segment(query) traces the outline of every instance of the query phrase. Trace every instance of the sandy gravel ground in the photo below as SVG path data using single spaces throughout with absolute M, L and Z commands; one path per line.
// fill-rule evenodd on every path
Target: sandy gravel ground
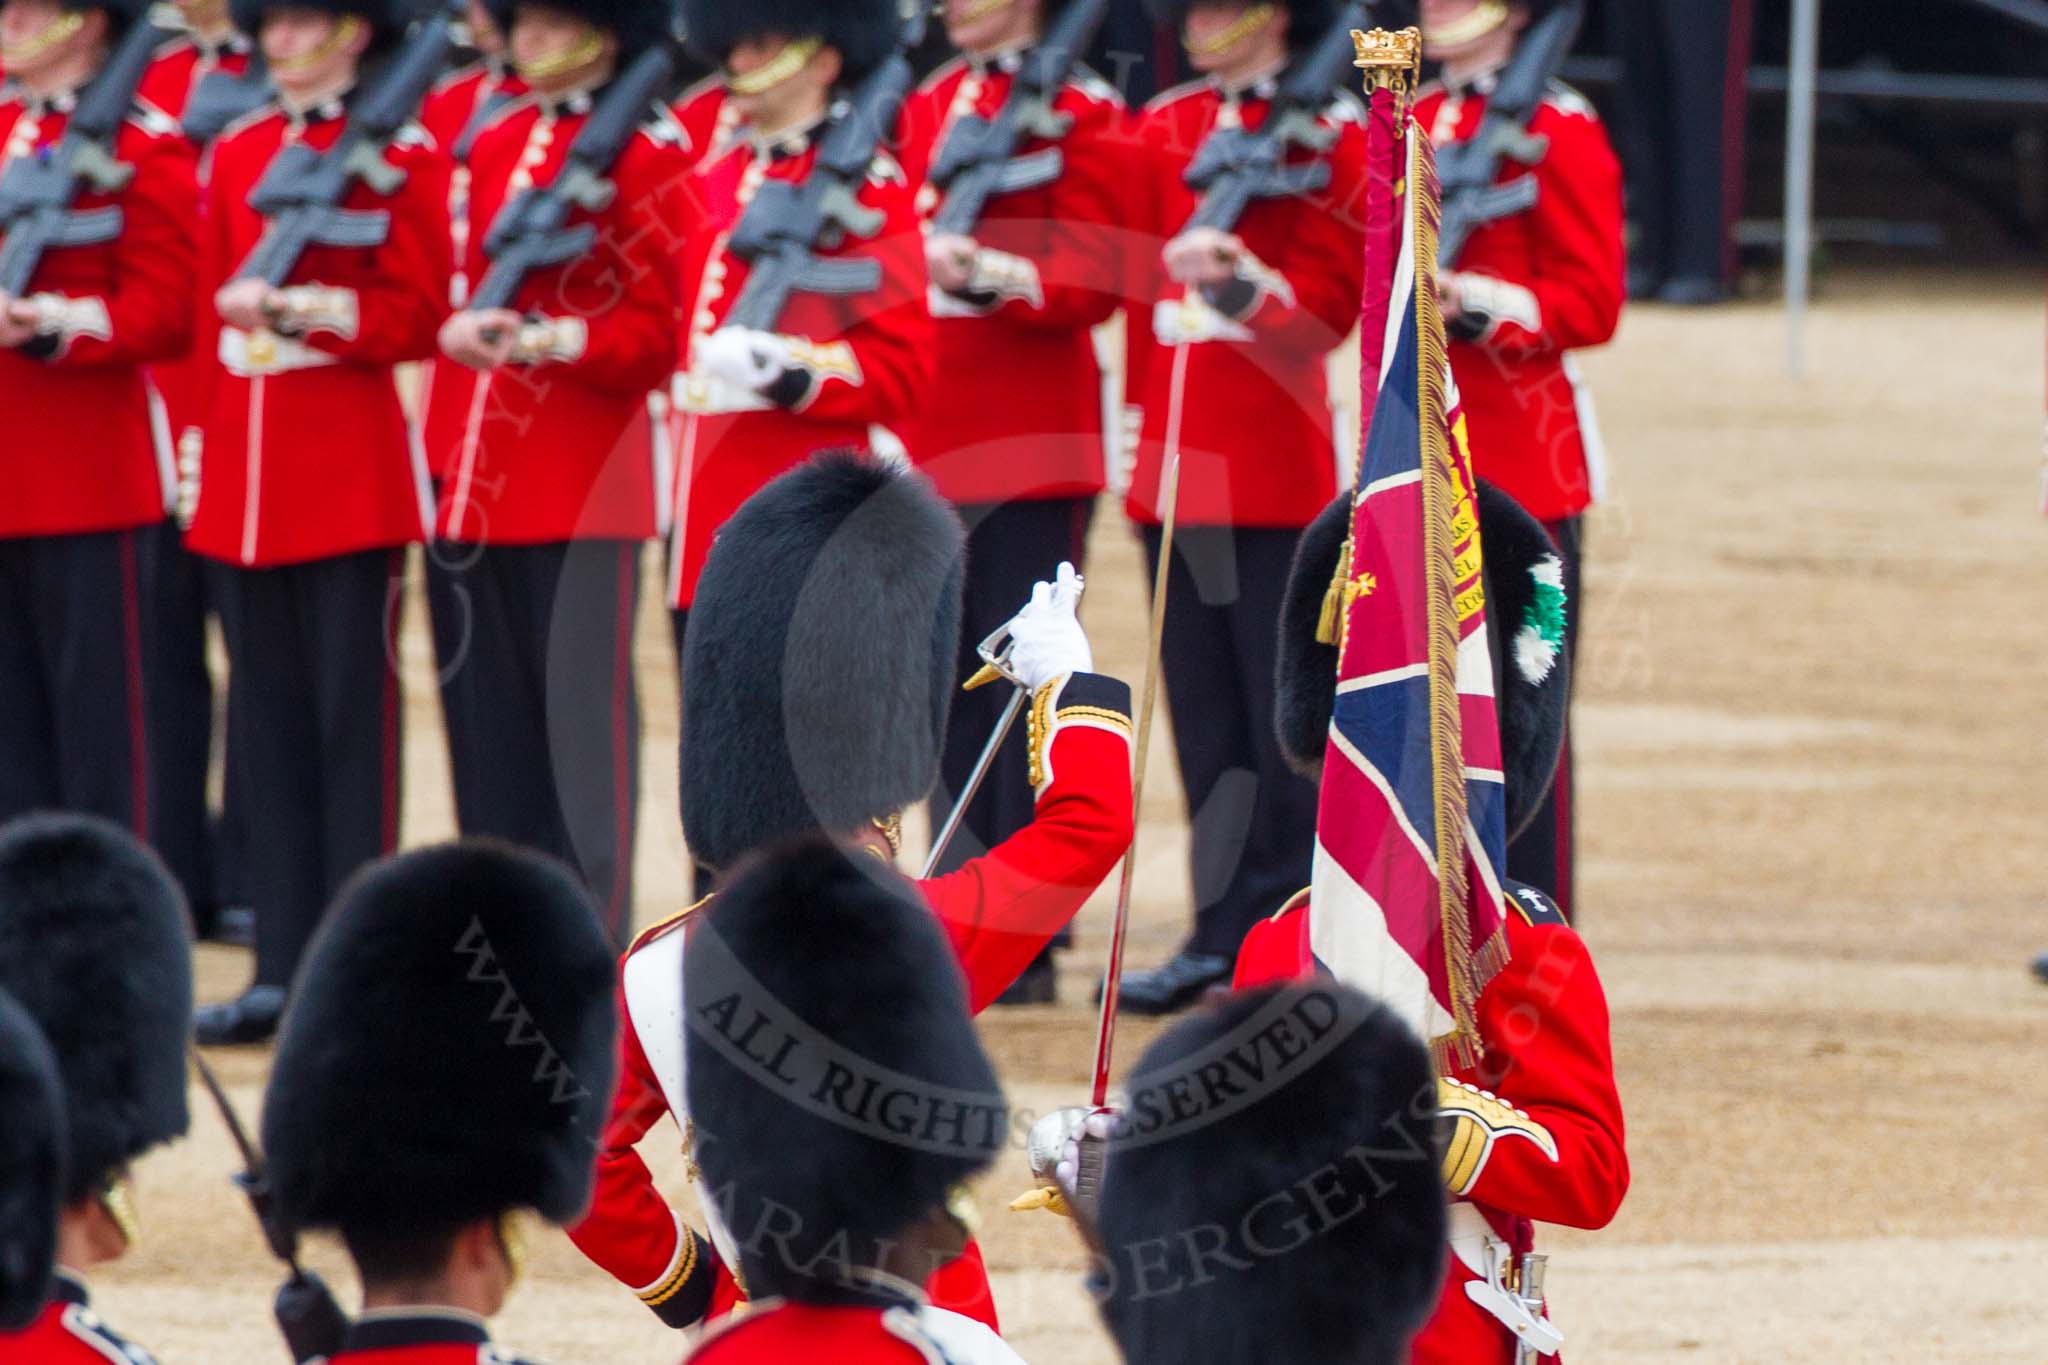
M 2048 942 L 2039 868 L 2048 736 L 2035 707 L 2048 671 L 2048 530 L 2035 511 L 2041 432 L 2042 293 L 2032 277 L 1866 274 L 1837 277 L 1814 322 L 1812 377 L 1797 386 L 1782 377 L 1779 317 L 1764 304 L 1697 313 L 1634 309 L 1616 345 L 1585 358 L 1614 455 L 1611 498 L 1591 523 L 1586 658 L 1581 677 L 1582 918 L 1609 988 L 1635 1177 L 1628 1203 L 1611 1229 L 1551 1236 L 1553 1295 L 1574 1362 L 2002 1361 L 2048 1359 L 2039 1272 L 2048 1251 L 2047 991 L 2025 977 L 2025 957 Z M 195 1135 L 143 1168 L 144 1247 L 97 1278 L 106 1315 L 172 1363 L 281 1360 L 266 1314 L 275 1275 L 229 1186 L 230 1147 L 195 1092 Z M 997 1211 L 1022 1180 L 1014 1154 L 988 1184 L 986 1244 L 1010 1337 L 1031 1360 L 1094 1363 L 1113 1359 L 1075 1280 L 1079 1259 L 1062 1223 Z M 559 1364 L 674 1360 L 683 1344 L 554 1236 L 500 1326 L 504 1341 Z M 989 1015 L 985 1029 L 1018 1103 L 1040 1108 L 1081 1099 L 1093 1031 L 1086 986 L 1099 967 L 1109 905 L 1101 896 L 1083 916 L 1060 1007 Z M 686 898 L 673 790 L 673 661 L 651 609 L 640 643 L 648 723 L 639 915 L 651 919 Z M 1184 833 L 1169 748 L 1158 744 L 1145 811 L 1134 961 L 1170 952 L 1184 915 Z M 1136 677 L 1141 615 L 1137 557 L 1119 518 L 1098 517 L 1088 611 L 1104 666 Z M 418 610 L 408 640 L 408 839 L 441 837 L 452 821 Z M 221 1056 L 240 1103 L 254 1115 L 267 1055 Z M 202 994 L 227 995 L 247 970 L 238 953 L 202 952 Z M 1121 1043 L 1128 1062 L 1149 1033 L 1134 1024 Z M 345 1281 L 331 1248 L 314 1255 Z

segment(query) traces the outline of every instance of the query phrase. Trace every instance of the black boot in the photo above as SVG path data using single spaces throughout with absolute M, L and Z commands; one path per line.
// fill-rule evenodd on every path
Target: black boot
M 1162 1015 L 1172 1013 L 1197 1002 L 1213 988 L 1227 987 L 1233 971 L 1233 962 L 1228 956 L 1200 953 L 1185 949 L 1157 968 L 1128 972 L 1123 975 L 1120 992 L 1120 1009 L 1141 1015 Z
M 210 1047 L 267 1043 L 276 1033 L 286 1002 L 285 987 L 270 985 L 253 985 L 234 1000 L 201 1006 L 194 1014 L 194 1038 L 199 1045 Z
M 1018 978 L 998 996 L 994 1003 L 999 1006 L 1016 1006 L 1052 1004 L 1057 1002 L 1057 973 L 1052 952 L 1049 948 L 1032 961 Z

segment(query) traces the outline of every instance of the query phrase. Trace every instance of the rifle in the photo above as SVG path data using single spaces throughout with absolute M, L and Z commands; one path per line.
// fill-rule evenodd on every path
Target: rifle
M 368 249 L 385 243 L 391 227 L 387 210 L 348 210 L 338 207 L 354 184 L 364 183 L 381 195 L 392 195 L 404 184 L 406 174 L 386 161 L 384 152 L 417 111 L 421 101 L 445 67 L 452 45 L 450 12 L 444 7 L 420 22 L 350 108 L 345 128 L 336 143 L 322 154 L 299 142 L 281 149 L 247 199 L 250 207 L 272 221 L 234 276 L 281 286 L 312 244 Z
M 991 119 L 973 114 L 954 123 L 927 177 L 945 196 L 931 221 L 935 232 L 971 236 L 992 196 L 1052 184 L 1063 170 L 1063 155 L 1059 147 L 1047 147 L 1023 157 L 1016 150 L 1028 136 L 1053 140 L 1064 137 L 1073 123 L 1071 116 L 1055 112 L 1054 105 L 1063 86 L 1107 14 L 1109 0 L 1073 0 L 1036 45 L 1025 55 L 1004 103 Z
M 248 68 L 238 76 L 217 70 L 209 73 L 199 82 L 188 103 L 180 124 L 187 138 L 202 147 L 216 137 L 232 122 L 256 111 L 273 98 L 267 67 L 258 51 L 252 55 Z
M 1439 268 L 1452 268 L 1470 235 L 1481 226 L 1526 211 L 1535 205 L 1540 190 L 1535 177 L 1524 175 L 1497 186 L 1494 181 L 1504 160 L 1534 167 L 1548 150 L 1548 138 L 1530 135 L 1527 128 L 1574 43 L 1584 18 L 1584 0 L 1562 0 L 1523 36 L 1489 97 L 1479 132 L 1467 142 L 1439 148 L 1436 159 L 1441 190 L 1442 220 L 1438 251 Z
M 134 105 L 136 90 L 158 47 L 178 32 L 146 21 L 133 22 L 79 98 L 59 143 L 47 156 L 19 156 L 0 175 L 0 295 L 23 296 L 45 253 L 53 247 L 93 245 L 114 241 L 124 228 L 123 210 L 115 205 L 75 212 L 71 205 L 84 192 L 116 193 L 133 179 L 133 167 L 114 160 L 115 142 Z
M 300 1365 L 339 1353 L 349 1321 L 319 1274 L 303 1269 L 297 1261 L 295 1235 L 272 1216 L 267 1166 L 247 1134 L 211 1067 L 195 1048 L 190 1052 L 203 1084 L 242 1157 L 245 1170 L 233 1180 L 250 1201 L 271 1251 L 291 1270 L 290 1279 L 280 1288 L 273 1305 L 274 1317 L 296 1362 Z
M 597 236 L 594 223 L 564 226 L 569 212 L 576 208 L 599 212 L 616 197 L 616 185 L 606 177 L 674 73 L 675 57 L 671 46 L 663 42 L 640 53 L 607 87 L 568 149 L 562 171 L 548 186 L 525 188 L 496 214 L 482 245 L 490 267 L 465 306 L 470 311 L 508 307 L 527 277 L 543 268 L 576 259 L 590 250 Z
M 1253 200 L 1288 197 L 1327 188 L 1332 170 L 1325 159 L 1288 165 L 1288 151 L 1299 146 L 1321 154 L 1329 150 L 1339 133 L 1318 120 L 1342 80 L 1352 68 L 1356 50 L 1349 34 L 1367 23 L 1365 6 L 1356 0 L 1344 6 L 1330 27 L 1284 74 L 1265 119 L 1256 131 L 1237 126 L 1216 128 L 1203 140 L 1182 179 L 1203 197 L 1183 230 L 1200 226 L 1231 232 Z
M 730 326 L 773 332 L 794 292 L 853 295 L 877 290 L 882 280 L 882 264 L 872 257 L 825 259 L 816 253 L 846 237 L 871 238 L 883 226 L 883 215 L 860 204 L 857 199 L 879 146 L 891 133 L 897 112 L 916 79 L 907 54 L 922 39 L 926 6 L 915 2 L 906 16 L 900 48 L 863 79 L 824 134 L 812 171 L 801 184 L 774 180 L 764 182 L 730 237 L 728 247 L 751 266 L 747 281 L 726 319 Z

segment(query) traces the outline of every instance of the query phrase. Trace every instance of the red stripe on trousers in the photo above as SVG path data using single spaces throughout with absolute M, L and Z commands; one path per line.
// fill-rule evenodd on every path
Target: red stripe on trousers
M 1724 68 L 1722 173 L 1722 281 L 1732 284 L 1736 277 L 1737 257 L 1736 227 L 1740 218 L 1745 178 L 1744 158 L 1747 102 L 1747 76 L 1753 32 L 1754 0 L 1731 0 L 1727 52 Z
M 147 842 L 150 836 L 149 803 L 149 777 L 140 616 L 140 592 L 136 531 L 120 533 L 127 716 L 130 748 L 131 826 L 138 838 Z
M 617 926 L 622 942 L 629 936 L 631 907 L 619 904 L 624 888 L 630 884 L 631 816 L 627 713 L 632 664 L 631 649 L 633 634 L 632 589 L 636 567 L 637 543 L 627 543 L 619 548 L 612 713 L 614 781 L 614 868 L 606 909 L 607 928 Z
M 384 665 L 381 736 L 380 831 L 381 848 L 385 855 L 395 851 L 398 842 L 400 798 L 399 713 L 400 700 L 399 673 L 399 638 L 403 608 L 405 550 L 401 547 L 391 551 L 387 559 L 387 602 L 384 617 Z

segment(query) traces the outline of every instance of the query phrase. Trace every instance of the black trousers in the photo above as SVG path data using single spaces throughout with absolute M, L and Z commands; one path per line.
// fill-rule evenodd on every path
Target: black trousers
M 1176 528 L 1162 644 L 1163 679 L 1191 826 L 1191 875 L 1195 911 L 1190 950 L 1233 957 L 1251 926 L 1309 883 L 1318 795 L 1315 786 L 1286 765 L 1275 732 L 1275 642 L 1281 602 L 1298 530 L 1196 526 Z M 1148 561 L 1156 575 L 1160 544 L 1159 528 L 1143 528 Z
M 581 873 L 617 946 L 630 937 L 640 723 L 631 654 L 639 586 L 639 541 L 593 539 L 530 545 L 436 544 L 428 553 L 427 584 L 458 817 L 463 834 L 499 837 L 554 855 Z
M 209 608 L 207 563 L 184 548 L 181 530 L 168 520 L 137 533 L 142 559 L 145 598 L 143 663 L 150 753 L 150 826 L 153 845 L 184 890 L 202 933 L 225 899 L 215 873 L 218 856 L 206 793 L 214 723 L 214 691 L 206 660 L 206 624 Z
M 37 809 L 66 809 L 100 815 L 148 837 L 150 791 L 142 635 L 145 610 L 140 541 L 146 531 L 126 530 L 0 539 L 0 821 Z
M 1568 917 L 1577 915 L 1574 894 L 1575 848 L 1571 727 L 1568 702 L 1565 735 L 1556 772 L 1547 795 L 1526 829 L 1507 847 L 1508 876 L 1550 893 Z M 1583 605 L 1580 596 L 1583 527 L 1579 517 L 1544 523 L 1558 549 L 1562 563 L 1567 606 L 1565 647 L 1567 659 L 1573 667 L 1569 685 L 1576 689 L 1577 642 Z
M 403 602 L 404 550 L 395 548 L 366 551 L 273 568 L 217 568 L 217 600 L 230 656 L 231 761 L 242 795 L 244 876 L 256 916 L 256 984 L 287 985 L 335 890 L 360 866 L 395 849 L 399 824 L 401 703 L 396 649 Z
M 1084 568 L 1085 543 L 1095 499 L 1075 497 L 960 506 L 958 510 L 968 530 L 963 619 L 958 676 L 963 683 L 981 665 L 976 646 L 1025 606 L 1035 582 L 1052 579 L 1062 559 Z M 937 869 L 944 873 L 985 852 L 1032 822 L 1035 798 L 1029 782 L 1028 729 L 1021 722 L 1012 728 Z M 954 695 L 941 762 L 941 776 L 930 802 L 931 827 L 935 835 L 967 781 L 1013 689 L 1004 683 Z M 1064 929 L 1055 942 L 1064 947 L 1071 935 Z
M 1656 283 L 1683 278 L 1732 284 L 1735 264 L 1734 224 L 1740 211 L 1749 50 L 1754 0 L 1729 0 L 1721 5 L 1694 0 L 1633 0 L 1611 7 L 1623 64 L 1616 135 L 1626 172 L 1630 217 L 1637 231 L 1631 262 L 1633 275 Z

